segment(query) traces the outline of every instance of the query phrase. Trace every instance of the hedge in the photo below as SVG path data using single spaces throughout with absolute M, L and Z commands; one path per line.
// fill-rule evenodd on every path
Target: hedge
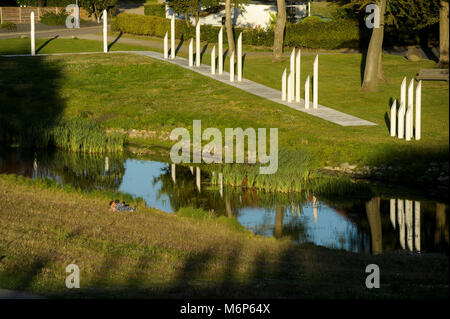
M 166 14 L 165 4 L 147 4 L 145 5 L 144 6 L 144 14 L 150 16 L 154 16 L 161 17 L 165 18 Z
M 346 48 L 359 48 L 360 42 L 366 38 L 361 33 L 358 21 L 342 19 L 325 22 L 312 17 L 303 20 L 303 22 L 294 24 L 286 24 L 285 45 L 292 47 L 319 48 L 329 49 Z M 113 18 L 112 25 L 113 30 L 132 34 L 164 37 L 165 33 L 170 30 L 170 20 L 165 18 L 122 13 Z M 267 31 L 259 29 L 249 28 L 234 28 L 235 35 L 243 32 L 243 44 L 262 46 L 272 46 L 274 38 L 273 31 Z M 185 40 L 195 37 L 195 27 L 191 26 L 186 26 L 185 20 L 176 20 L 176 38 Z M 209 25 L 203 25 L 201 37 L 203 41 L 216 42 L 220 28 Z

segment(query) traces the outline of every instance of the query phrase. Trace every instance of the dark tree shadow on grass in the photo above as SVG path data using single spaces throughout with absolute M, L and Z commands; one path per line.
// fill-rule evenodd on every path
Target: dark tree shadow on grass
M 55 37 L 51 38 L 46 41 L 36 50 L 36 54 L 37 54 L 47 45 L 52 41 L 58 38 L 60 36 L 56 35 Z
M 108 50 L 110 50 L 115 43 L 122 37 L 123 33 L 122 30 L 117 37 L 108 45 Z
M 177 56 L 180 49 L 181 49 L 184 42 L 184 36 L 182 33 L 180 40 L 180 41 L 175 51 L 175 53 Z

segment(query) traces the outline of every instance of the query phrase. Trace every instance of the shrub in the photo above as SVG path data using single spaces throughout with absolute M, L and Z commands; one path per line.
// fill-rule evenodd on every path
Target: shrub
M 144 7 L 144 14 L 150 16 L 156 16 L 165 18 L 166 14 L 165 8 L 165 4 L 160 4 L 156 3 L 154 4 L 146 4 Z
M 63 9 L 59 13 L 47 12 L 41 16 L 40 22 L 47 25 L 65 25 L 66 19 L 68 15 Z
M 9 31 L 16 31 L 17 29 L 17 28 L 16 24 L 15 24 L 11 22 L 5 22 L 1 24 L 1 28 Z

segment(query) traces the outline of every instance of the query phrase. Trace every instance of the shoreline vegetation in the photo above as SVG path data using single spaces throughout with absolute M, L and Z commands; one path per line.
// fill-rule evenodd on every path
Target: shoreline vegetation
M 271 298 L 342 298 L 343 288 L 348 298 L 448 298 L 448 257 L 435 254 L 415 254 L 392 252 L 375 256 L 328 249 L 310 244 L 295 245 L 287 239 L 263 238 L 241 228 L 235 220 L 223 216 L 219 218 L 198 209 L 185 208 L 173 215 L 144 207 L 137 199 L 138 209 L 137 213 L 114 213 L 108 210 L 108 199 L 118 197 L 122 200 L 134 201 L 125 195 L 102 192 L 84 192 L 59 186 L 56 182 L 33 180 L 18 176 L 0 174 L 0 194 L 4 201 L 0 211 L 3 226 L 0 230 L 0 252 L 3 257 L 0 263 L 0 284 L 2 288 L 31 292 L 50 298 L 164 298 L 205 297 L 238 298 L 242 297 Z M 382 269 L 381 289 L 366 289 L 364 268 L 373 262 Z M 65 289 L 66 265 L 76 263 L 80 269 L 81 289 Z

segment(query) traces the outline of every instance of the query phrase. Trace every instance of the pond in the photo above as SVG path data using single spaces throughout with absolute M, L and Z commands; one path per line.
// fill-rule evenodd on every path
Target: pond
M 281 194 L 258 191 L 239 187 L 229 187 L 211 184 L 211 173 L 205 172 L 198 167 L 179 166 L 156 160 L 140 160 L 127 155 L 113 156 L 96 156 L 63 152 L 59 151 L 45 152 L 16 149 L 2 149 L 0 153 L 0 173 L 12 173 L 34 178 L 49 178 L 63 185 L 69 185 L 85 191 L 97 190 L 119 191 L 143 198 L 147 205 L 171 213 L 188 206 L 199 208 L 232 218 L 236 218 L 242 226 L 261 236 L 288 237 L 295 243 L 311 243 L 333 249 L 341 249 L 352 252 L 377 254 L 388 251 L 401 250 L 416 252 L 431 252 L 449 254 L 448 205 L 407 192 L 403 189 L 397 196 L 392 188 L 385 195 L 382 190 L 369 200 L 340 200 L 317 197 L 310 193 L 300 194 Z

